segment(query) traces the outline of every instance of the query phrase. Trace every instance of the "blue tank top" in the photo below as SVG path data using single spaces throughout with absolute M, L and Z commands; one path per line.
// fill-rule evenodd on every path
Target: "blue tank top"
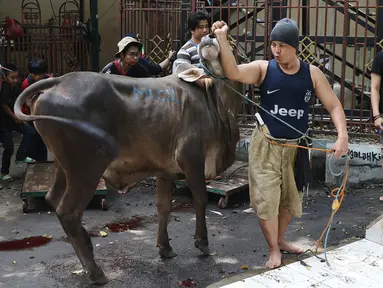
M 266 76 L 260 87 L 261 106 L 273 114 L 280 119 L 291 125 L 303 133 L 306 133 L 308 126 L 308 115 L 310 102 L 315 92 L 312 81 L 310 71 L 310 65 L 300 60 L 300 70 L 295 74 L 291 75 L 284 73 L 275 59 L 269 60 Z M 303 136 L 274 117 L 259 109 L 259 112 L 264 122 L 268 126 L 271 136 L 278 138 L 293 139 Z

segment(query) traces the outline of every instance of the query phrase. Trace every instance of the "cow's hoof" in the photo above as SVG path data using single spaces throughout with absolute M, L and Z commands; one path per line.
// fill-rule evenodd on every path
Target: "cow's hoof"
M 208 239 L 197 239 L 195 242 L 195 247 L 200 250 L 203 254 L 208 255 L 212 254 L 210 252 L 208 241 Z
M 108 278 L 107 278 L 102 270 L 100 270 L 96 272 L 91 274 L 90 277 L 92 284 L 101 285 L 103 285 L 107 283 L 108 282 Z
M 173 258 L 177 256 L 177 253 L 174 252 L 171 247 L 161 247 L 159 251 L 159 253 L 162 259 L 169 259 Z

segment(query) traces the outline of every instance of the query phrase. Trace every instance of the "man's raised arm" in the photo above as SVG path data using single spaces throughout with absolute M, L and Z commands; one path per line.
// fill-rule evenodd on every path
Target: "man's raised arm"
M 262 72 L 261 65 L 265 65 L 268 61 L 254 61 L 250 63 L 243 64 L 237 65 L 230 46 L 227 39 L 228 27 L 226 23 L 222 21 L 216 21 L 212 26 L 212 31 L 216 36 L 220 46 L 220 56 L 221 64 L 224 70 L 225 76 L 232 80 L 244 83 L 245 84 L 252 84 L 259 85 L 262 77 Z

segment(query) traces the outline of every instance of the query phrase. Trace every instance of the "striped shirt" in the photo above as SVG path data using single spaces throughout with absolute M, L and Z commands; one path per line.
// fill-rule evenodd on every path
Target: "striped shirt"
M 184 44 L 178 52 L 177 57 L 173 64 L 173 68 L 172 69 L 174 74 L 176 68 L 181 64 L 184 63 L 188 63 L 197 66 L 199 65 L 200 57 L 197 50 L 198 45 L 197 45 L 191 40 L 188 41 L 188 42 Z

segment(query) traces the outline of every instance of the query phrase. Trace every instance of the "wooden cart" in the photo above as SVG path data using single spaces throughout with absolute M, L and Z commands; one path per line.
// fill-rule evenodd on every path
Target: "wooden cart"
M 28 212 L 28 198 L 43 198 L 47 193 L 51 186 L 52 186 L 55 174 L 55 166 L 53 161 L 48 161 L 46 162 L 28 163 L 27 165 L 23 183 L 21 190 L 20 196 L 22 199 L 22 204 L 23 212 L 26 213 Z M 105 183 L 105 181 L 101 178 L 95 193 L 96 196 L 101 196 L 101 206 L 104 211 L 108 209 L 108 205 L 106 199 L 107 189 Z
M 209 180 L 206 186 L 208 192 L 217 194 L 222 195 L 218 203 L 218 208 L 224 209 L 227 205 L 229 196 L 233 194 L 248 188 L 249 187 L 248 180 L 248 163 L 241 161 L 237 161 L 223 173 L 220 175 L 219 180 Z M 175 182 L 176 188 L 187 187 L 187 180 L 179 180 Z

